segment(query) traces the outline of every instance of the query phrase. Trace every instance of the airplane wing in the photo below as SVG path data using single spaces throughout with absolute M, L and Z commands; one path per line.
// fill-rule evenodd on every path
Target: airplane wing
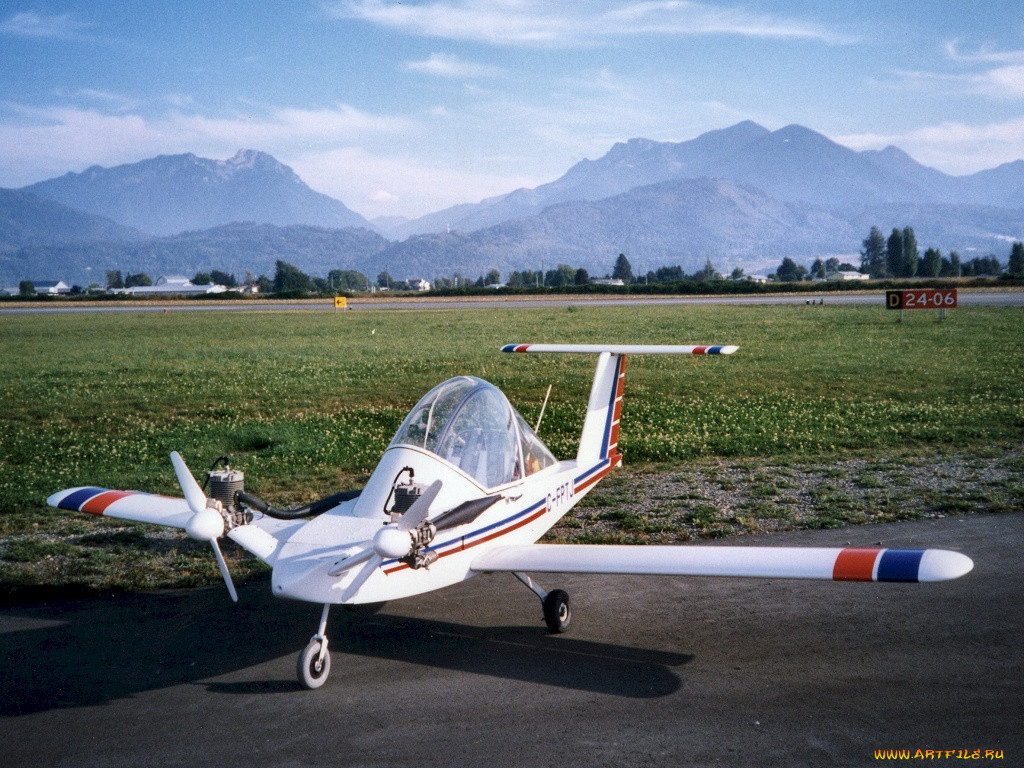
M 973 561 L 963 554 L 939 549 L 917 550 L 836 548 L 638 545 L 575 545 L 536 544 L 500 547 L 479 554 L 470 567 L 475 571 L 583 573 L 777 578 L 904 582 L 931 582 L 958 578 L 973 569 Z
M 112 490 L 96 487 L 79 487 L 60 491 L 48 497 L 47 502 L 52 507 L 101 516 L 185 529 L 193 516 L 186 499 L 133 491 Z M 234 527 L 227 531 L 225 535 L 268 564 L 273 565 L 282 543 L 306 521 L 285 521 L 259 515 L 250 524 Z
M 193 515 L 185 499 L 131 491 L 112 490 L 95 487 L 79 487 L 60 491 L 48 497 L 47 503 L 51 506 L 67 510 L 185 529 Z

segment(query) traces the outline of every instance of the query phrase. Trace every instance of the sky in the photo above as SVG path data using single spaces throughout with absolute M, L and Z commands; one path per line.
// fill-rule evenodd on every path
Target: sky
M 224 160 L 244 148 L 266 151 L 293 168 L 312 188 L 335 197 L 366 217 L 414 216 L 555 180 L 577 161 L 602 157 L 614 143 L 636 137 L 677 142 L 748 119 L 774 130 L 797 122 L 857 151 L 896 145 L 924 164 L 958 176 L 1024 158 L 1024 19 L 1019 0 L 864 0 L 836 3 L 805 0 L 628 0 L 622 3 L 599 0 L 292 0 L 277 2 L 225 0 L 0 0 L 0 187 L 15 188 L 94 165 L 112 166 L 180 152 Z

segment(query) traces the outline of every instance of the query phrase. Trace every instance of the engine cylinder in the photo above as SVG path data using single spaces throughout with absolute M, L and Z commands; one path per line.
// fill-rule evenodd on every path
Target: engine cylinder
M 239 470 L 227 468 L 223 470 L 209 472 L 210 490 L 210 498 L 220 501 L 226 511 L 235 511 L 235 494 L 239 491 L 244 491 L 244 473 Z

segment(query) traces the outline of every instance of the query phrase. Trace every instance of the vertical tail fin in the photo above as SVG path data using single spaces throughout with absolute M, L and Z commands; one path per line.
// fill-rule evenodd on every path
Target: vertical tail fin
M 577 460 L 582 464 L 592 464 L 599 460 L 609 459 L 614 467 L 622 461 L 618 446 L 626 361 L 626 355 L 601 352 L 598 359 L 577 455 Z
M 510 344 L 501 348 L 506 352 L 599 353 L 598 360 L 576 460 L 581 464 L 592 464 L 607 459 L 613 468 L 621 463 L 621 455 L 618 450 L 619 434 L 627 354 L 670 354 L 729 355 L 738 350 L 735 346 L 604 345 Z

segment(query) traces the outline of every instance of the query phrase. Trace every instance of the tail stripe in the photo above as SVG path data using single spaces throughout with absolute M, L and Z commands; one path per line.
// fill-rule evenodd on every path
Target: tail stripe
M 619 428 L 624 385 L 626 359 L 625 355 L 617 355 L 615 376 L 616 384 L 612 389 L 608 410 L 608 419 L 602 444 L 601 458 L 618 456 Z

